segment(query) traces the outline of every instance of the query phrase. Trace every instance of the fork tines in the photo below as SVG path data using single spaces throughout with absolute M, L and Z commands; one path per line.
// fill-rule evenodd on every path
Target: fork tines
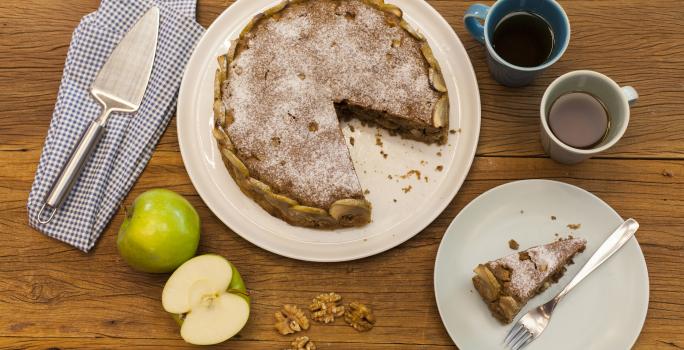
M 508 346 L 511 350 L 519 350 L 523 348 L 527 345 L 533 340 L 533 336 L 531 332 L 530 333 L 520 320 L 515 325 L 509 332 L 504 341 L 504 345 Z

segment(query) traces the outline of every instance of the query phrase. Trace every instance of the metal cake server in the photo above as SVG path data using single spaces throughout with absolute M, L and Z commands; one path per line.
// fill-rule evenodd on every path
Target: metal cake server
M 102 111 L 100 116 L 92 122 L 80 140 L 50 191 L 38 215 L 38 221 L 43 224 L 48 223 L 52 220 L 57 210 L 64 202 L 80 174 L 86 162 L 106 131 L 107 120 L 112 112 L 118 112 L 131 113 L 137 111 L 140 106 L 150 78 L 157 46 L 160 15 L 158 7 L 151 7 L 129 31 L 117 46 L 101 69 L 91 87 L 91 94 L 102 106 Z M 47 208 L 52 212 L 44 213 Z M 43 214 L 48 217 L 43 220 Z

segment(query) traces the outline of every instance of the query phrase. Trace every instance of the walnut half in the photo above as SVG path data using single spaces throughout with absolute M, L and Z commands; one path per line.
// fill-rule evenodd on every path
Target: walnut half
M 348 306 L 346 311 L 344 315 L 345 322 L 351 326 L 358 331 L 362 332 L 371 330 L 376 322 L 376 320 L 372 310 L 365 305 L 355 302 L 351 302 Z
M 345 311 L 345 306 L 340 305 L 342 297 L 340 295 L 330 292 L 332 293 L 322 294 L 314 298 L 309 308 L 311 312 L 311 318 L 317 322 L 321 322 L 326 324 L 334 322 L 335 318 L 344 315 Z
M 291 344 L 291 348 L 287 349 L 288 350 L 316 350 L 316 346 L 313 341 L 311 341 L 308 336 L 303 336 L 301 337 L 297 337 Z
M 283 310 L 280 310 L 275 313 L 275 318 L 276 320 L 275 327 L 281 335 L 286 335 L 309 329 L 309 321 L 305 315 L 296 305 L 287 304 L 283 306 Z

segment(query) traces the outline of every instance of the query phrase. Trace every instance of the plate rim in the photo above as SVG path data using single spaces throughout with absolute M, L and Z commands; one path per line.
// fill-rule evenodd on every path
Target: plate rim
M 437 290 L 438 279 L 437 270 L 438 262 L 441 254 L 445 254 L 442 249 L 446 235 L 449 234 L 457 221 L 466 210 L 492 193 L 507 187 L 518 185 L 525 183 L 542 183 L 551 184 L 580 191 L 592 197 L 608 209 L 617 218 L 624 221 L 621 215 L 607 203 L 595 194 L 578 186 L 559 181 L 546 179 L 522 179 L 508 182 L 489 189 L 479 195 L 463 207 L 450 223 L 440 241 L 435 257 L 435 261 L 433 269 L 433 290 L 438 311 L 443 326 L 450 338 L 459 349 L 462 349 L 455 337 L 445 323 L 443 306 L 442 308 Z M 643 329 L 647 317 L 650 301 L 650 280 L 648 272 L 648 265 L 646 264 L 645 257 L 636 236 L 632 237 L 637 244 L 638 251 L 641 257 L 640 261 L 646 276 L 645 281 L 645 305 L 644 310 L 640 310 L 642 314 L 639 331 L 633 337 L 630 348 L 634 346 L 639 338 Z
M 465 58 L 464 65 L 467 71 L 468 88 L 472 88 L 474 99 L 470 103 L 474 112 L 472 129 L 474 135 L 470 149 L 466 149 L 464 153 L 468 161 L 461 166 L 463 174 L 459 180 L 454 182 L 453 190 L 447 193 L 435 207 L 436 209 L 415 225 L 414 232 L 397 239 L 391 239 L 375 248 L 363 250 L 355 254 L 347 254 L 343 256 L 327 257 L 315 257 L 299 255 L 288 250 L 288 248 L 280 249 L 244 233 L 240 229 L 236 229 L 237 225 L 227 220 L 217 213 L 221 213 L 212 201 L 205 200 L 205 194 L 202 186 L 198 186 L 199 176 L 193 168 L 189 166 L 187 146 L 183 140 L 183 136 L 186 132 L 181 122 L 177 123 L 177 135 L 182 159 L 192 184 L 202 200 L 217 218 L 225 225 L 248 242 L 274 254 L 298 260 L 316 262 L 336 262 L 351 261 L 364 258 L 382 253 L 398 246 L 416 236 L 432 223 L 450 204 L 461 189 L 474 162 L 480 137 L 482 118 L 481 98 L 476 73 L 466 49 L 459 37 L 447 20 L 432 6 L 424 0 L 420 0 L 420 3 L 433 19 L 439 22 L 439 26 L 447 30 L 446 35 L 452 40 L 460 55 Z M 232 14 L 231 10 L 249 0 L 238 0 L 222 12 L 207 29 L 193 51 L 187 67 L 191 67 L 194 61 L 198 60 L 199 50 L 209 38 L 212 29 Z M 191 69 L 185 69 L 179 93 L 177 118 L 183 118 L 186 103 L 184 96 L 191 96 L 196 93 L 189 85 L 198 85 L 192 82 Z M 390 3 L 395 0 L 386 0 Z M 245 19 L 239 16 L 240 21 Z M 456 97 L 460 97 L 458 91 Z M 250 18 L 253 14 L 246 17 Z

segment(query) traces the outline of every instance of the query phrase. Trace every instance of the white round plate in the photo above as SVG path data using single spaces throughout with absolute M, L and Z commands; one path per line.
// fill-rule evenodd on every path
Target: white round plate
M 562 279 L 539 296 L 533 298 L 518 316 L 547 301 L 560 291 L 588 260 L 593 253 L 623 220 L 611 207 L 594 195 L 577 187 L 559 182 L 543 180 L 526 180 L 502 185 L 483 194 L 466 206 L 453 221 L 442 240 L 436 259 L 434 280 L 437 303 L 442 320 L 452 339 L 461 350 L 504 349 L 502 342 L 512 325 L 503 325 L 494 319 L 472 284 L 473 268 L 479 264 L 513 253 L 507 242 L 514 238 L 520 245 L 520 250 L 556 240 L 555 232 L 565 237 L 569 234 L 587 239 L 587 249 L 576 257 Z M 548 327 L 542 335 L 524 350 L 550 349 L 559 350 L 575 350 L 579 349 L 606 350 L 630 349 L 640 334 L 647 313 L 649 297 L 649 284 L 646 264 L 637 240 L 633 238 L 615 255 L 590 275 L 559 304 Z M 578 230 L 569 230 L 567 224 L 582 224 Z
M 272 252 L 296 259 L 314 261 L 343 261 L 357 259 L 379 253 L 398 245 L 416 235 L 434 220 L 455 196 L 470 169 L 477 145 L 480 128 L 480 101 L 476 78 L 465 49 L 448 23 L 424 1 L 408 0 L 387 1 L 397 4 L 404 10 L 406 19 L 426 35 L 441 65 L 447 82 L 451 104 L 450 127 L 461 132 L 450 134 L 448 146 L 430 146 L 389 136 L 383 132 L 383 149 L 376 145 L 375 130 L 352 121 L 355 131 L 343 125 L 342 129 L 346 136 L 355 138 L 355 145 L 349 148 L 363 188 L 371 192 L 366 196 L 373 204 L 373 223 L 361 228 L 343 229 L 330 232 L 291 226 L 270 215 L 241 192 L 223 165 L 215 141 L 211 135 L 214 72 L 217 67 L 216 57 L 227 51 L 229 40 L 236 38 L 241 30 L 254 15 L 277 4 L 279 0 L 239 0 L 216 19 L 198 44 L 187 66 L 180 92 L 178 107 L 178 136 L 183 160 L 193 184 L 209 208 L 231 229 L 252 243 Z M 421 179 L 400 177 L 413 169 L 421 171 Z M 381 150 L 389 155 L 386 159 L 380 154 Z M 443 166 L 443 171 L 437 171 L 436 166 Z

